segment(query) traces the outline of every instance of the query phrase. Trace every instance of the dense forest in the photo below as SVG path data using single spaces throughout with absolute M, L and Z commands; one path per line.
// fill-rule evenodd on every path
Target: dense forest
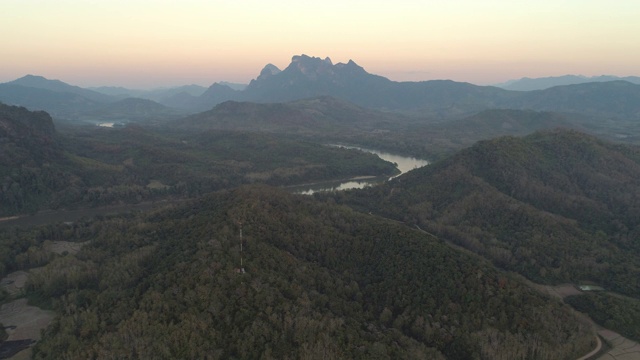
M 431 236 L 399 224 L 308 197 L 292 195 L 270 187 L 251 186 L 204 196 L 191 202 L 148 213 L 20 231 L 14 229 L 12 236 L 34 244 L 26 253 L 36 253 L 47 240 L 61 239 L 88 243 L 77 253 L 46 258 L 47 265 L 31 275 L 27 285 L 28 296 L 35 302 L 50 306 L 60 314 L 34 349 L 34 358 L 150 357 L 181 358 L 423 358 L 482 359 L 574 358 L 592 348 L 594 339 L 589 325 L 575 318 L 568 307 L 545 297 L 475 256 L 454 250 Z M 240 226 L 244 233 L 243 253 L 245 273 L 240 273 Z
M 596 281 L 615 291 L 634 296 L 640 296 L 640 249 L 637 242 L 640 207 L 640 148 L 610 144 L 573 131 L 559 130 L 539 133 L 523 138 L 504 137 L 480 143 L 444 161 L 412 172 L 380 187 L 334 195 L 337 201 L 412 224 L 491 259 L 497 266 L 518 272 L 534 280 L 547 283 L 562 282 Z
M 373 155 L 353 150 L 325 146 L 315 143 L 260 133 L 227 131 L 185 132 L 147 128 L 133 125 L 123 128 L 98 128 L 94 126 L 63 126 L 63 131 L 57 132 L 50 117 L 45 112 L 31 112 L 25 109 L 0 104 L 0 216 L 29 213 L 44 209 L 131 203 L 170 197 L 193 197 L 204 193 L 244 184 L 257 182 L 280 186 L 327 180 L 343 179 L 358 176 L 392 175 L 397 171 L 393 165 Z
M 31 304 L 55 310 L 58 315 L 32 350 L 34 358 L 332 358 L 573 359 L 590 351 L 595 342 L 592 326 L 560 301 L 546 297 L 522 282 L 520 275 L 543 284 L 595 282 L 608 291 L 566 298 L 566 302 L 608 328 L 639 340 L 640 266 L 640 179 L 640 148 L 611 143 L 571 130 L 542 131 L 522 138 L 508 136 L 482 141 L 449 157 L 450 153 L 479 139 L 502 133 L 522 133 L 560 123 L 576 127 L 571 115 L 518 110 L 492 110 L 454 121 L 438 123 L 363 109 L 327 97 L 286 104 L 225 103 L 207 113 L 185 120 L 183 128 L 132 125 L 114 128 L 62 124 L 56 127 L 48 114 L 0 104 L 0 217 L 52 209 L 84 208 L 114 204 L 132 204 L 163 199 L 178 200 L 148 211 L 25 228 L 0 227 L 0 277 L 17 270 L 30 270 L 25 292 Z M 358 139 L 358 144 L 410 154 L 431 154 L 443 160 L 372 188 L 311 196 L 288 195 L 283 186 L 367 175 L 394 174 L 396 167 L 372 154 L 322 145 L 333 141 L 347 143 Z M 77 253 L 49 251 L 52 243 L 61 241 L 84 244 Z M 0 304 L 14 299 L 0 287 Z M 392 128 L 401 119 L 400 132 Z

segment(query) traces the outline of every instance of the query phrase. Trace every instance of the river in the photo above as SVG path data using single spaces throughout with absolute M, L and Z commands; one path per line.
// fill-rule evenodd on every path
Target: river
M 148 202 L 137 204 L 116 205 L 93 208 L 84 208 L 76 210 L 49 210 L 41 211 L 33 215 L 26 215 L 4 218 L 0 218 L 0 228 L 10 226 L 33 226 L 61 222 L 72 222 L 82 218 L 87 218 L 99 215 L 119 214 L 134 211 L 145 211 L 180 200 L 165 200 L 156 202 Z M 286 189 L 294 193 L 310 195 L 316 192 L 337 191 L 358 188 L 362 188 L 382 183 L 391 179 L 387 176 L 381 177 L 358 177 L 346 180 L 321 182 L 312 184 L 291 186 Z M 360 150 L 378 155 L 382 159 L 394 163 L 400 172 L 395 177 L 417 168 L 428 165 L 428 161 L 411 157 L 402 156 L 376 150 L 352 146 L 334 145 L 328 145 Z
M 338 191 L 351 189 L 362 188 L 382 183 L 407 172 L 411 170 L 425 166 L 430 163 L 425 160 L 412 157 L 403 156 L 376 150 L 353 146 L 347 146 L 330 144 L 329 146 L 336 146 L 351 149 L 355 149 L 375 154 L 382 159 L 395 164 L 400 173 L 392 177 L 360 177 L 339 181 L 333 181 L 323 182 L 305 185 L 293 186 L 288 189 L 294 193 L 299 194 L 310 195 L 316 192 Z

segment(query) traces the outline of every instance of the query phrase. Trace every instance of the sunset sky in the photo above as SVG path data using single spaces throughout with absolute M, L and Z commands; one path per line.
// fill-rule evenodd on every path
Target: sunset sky
M 531 1 L 434 0 L 430 1 L 327 0 L 314 2 L 279 0 L 237 0 L 233 1 L 199 0 L 0 0 L 0 83 L 29 74 L 39 75 L 81 86 L 116 85 L 139 88 L 180 85 L 193 83 L 207 86 L 217 81 L 248 83 L 268 62 L 284 69 L 293 55 L 302 54 L 332 59 L 334 63 L 353 60 L 368 71 L 397 81 L 443 79 L 485 84 L 502 82 L 513 78 L 551 76 L 566 74 L 640 76 L 640 1 L 539 0 Z

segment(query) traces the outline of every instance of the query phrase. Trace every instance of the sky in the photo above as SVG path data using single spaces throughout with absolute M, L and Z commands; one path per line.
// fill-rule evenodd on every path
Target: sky
M 219 81 L 246 83 L 255 78 L 266 64 L 271 63 L 282 69 L 289 64 L 292 56 L 301 54 L 332 59 L 334 63 L 352 60 L 369 72 L 397 81 L 415 81 L 446 79 L 482 84 L 494 84 L 517 78 L 555 76 L 566 74 L 640 76 L 640 1 L 548 0 L 527 1 L 439 0 L 410 1 L 404 0 L 325 0 L 321 1 L 257 0 L 0 0 L 0 82 L 10 81 L 27 74 L 38 75 L 80 86 L 123 86 L 133 88 L 147 88 L 193 84 L 207 86 Z

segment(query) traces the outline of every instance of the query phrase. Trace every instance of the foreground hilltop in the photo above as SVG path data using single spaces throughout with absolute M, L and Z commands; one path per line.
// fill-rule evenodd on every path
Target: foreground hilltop
M 77 255 L 57 258 L 31 278 L 30 295 L 42 299 L 53 297 L 60 316 L 33 351 L 36 358 L 148 357 L 185 358 L 345 358 L 516 359 L 531 356 L 539 358 L 575 358 L 591 350 L 593 338 L 588 325 L 578 321 L 567 307 L 540 295 L 475 257 L 452 249 L 418 230 L 308 197 L 296 196 L 263 186 L 252 186 L 205 196 L 196 201 L 146 215 L 75 225 L 73 231 L 49 228 L 52 237 L 59 231 L 72 235 L 67 240 L 90 241 Z M 240 225 L 243 233 L 244 274 L 240 270 Z

